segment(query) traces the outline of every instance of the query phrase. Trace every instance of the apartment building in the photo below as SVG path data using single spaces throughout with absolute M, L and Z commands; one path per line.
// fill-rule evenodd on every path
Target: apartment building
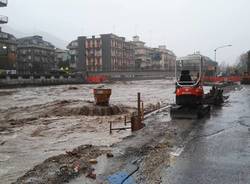
M 50 43 L 46 41 L 44 41 L 42 36 L 36 36 L 38 35 L 29 37 L 22 38 L 17 40 L 18 45 L 17 48 L 17 62 L 18 74 L 25 75 L 45 75 L 50 74 L 50 71 L 56 68 L 55 57 L 55 46 Z
M 70 69 L 70 65 L 69 63 L 70 59 L 70 55 L 68 50 L 67 50 L 56 48 L 55 51 L 55 60 L 57 68 L 59 69 L 63 68 L 63 69 L 67 68 Z
M 176 55 L 170 50 L 167 49 L 165 45 L 161 45 L 157 48 L 153 48 L 153 53 L 152 51 L 154 57 L 152 59 L 153 64 L 154 62 L 158 61 L 157 65 L 160 70 L 166 70 L 164 71 L 174 72 L 175 70 Z
M 148 69 L 152 67 L 151 57 L 152 53 L 152 49 L 146 46 L 145 47 L 145 42 L 141 41 L 140 42 L 139 36 L 135 36 L 134 35 L 133 40 L 131 43 L 135 45 L 134 50 L 135 48 L 135 69 L 138 70 L 143 70 Z
M 0 30 L 0 75 L 1 73 L 6 74 L 16 74 L 16 68 L 17 42 L 16 38 L 12 35 L 8 33 L 4 32 L 1 31 L 1 27 Z
M 67 48 L 70 50 L 71 59 L 71 63 L 75 63 L 75 67 L 80 71 L 95 72 L 101 72 L 124 71 L 129 71 L 133 70 L 135 66 L 134 57 L 134 44 L 126 41 L 124 37 L 120 37 L 114 34 L 102 34 L 98 36 L 85 37 L 85 36 L 78 37 L 78 39 L 70 43 Z
M 183 64 L 184 67 L 189 70 L 194 71 L 194 73 L 195 73 L 199 72 L 200 68 L 200 62 L 202 57 L 202 71 L 205 76 L 215 76 L 217 72 L 218 67 L 218 63 L 214 61 L 208 57 L 200 54 L 200 52 L 196 52 L 196 53 L 188 55 L 184 57 L 181 57 L 176 60 L 180 61 L 184 61 L 185 64 Z
M 0 75 L 12 74 L 16 74 L 16 45 L 17 47 L 16 39 L 14 36 L 8 33 L 2 31 L 2 29 L 0 26 Z M 4 24 L 8 23 L 8 17 L 6 16 L 0 15 L 0 24 Z M 0 8 L 7 7 L 8 3 L 8 1 L 6 0 L 0 0 Z
M 135 58 L 136 70 L 165 70 L 171 72 L 175 71 L 174 70 L 176 58 L 175 54 L 171 51 L 167 49 L 165 45 L 162 45 L 157 48 L 146 47 L 145 42 L 144 42 L 140 40 L 139 36 L 134 36 L 132 41 L 131 43 L 135 45 Z

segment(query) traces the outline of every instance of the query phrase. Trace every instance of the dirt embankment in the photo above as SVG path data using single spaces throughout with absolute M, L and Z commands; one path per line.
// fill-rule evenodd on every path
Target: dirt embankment
M 3 90 L 1 91 L 0 92 L 0 96 L 6 96 L 11 95 L 17 92 L 17 90 Z
M 106 116 L 126 114 L 133 111 L 135 109 L 120 105 L 111 105 L 107 107 L 95 106 L 93 102 L 88 101 L 72 100 L 62 100 L 40 105 L 36 105 L 25 107 L 17 107 L 11 108 L 7 110 L 1 110 L 0 112 L 1 116 L 0 121 L 0 132 L 7 131 L 11 131 L 10 128 L 21 127 L 25 125 L 33 124 L 32 125 L 42 123 L 38 120 L 42 118 L 61 117 L 67 117 L 72 116 L 70 117 L 85 116 Z
M 55 184 L 68 182 L 74 178 L 82 174 L 91 173 L 93 169 L 90 160 L 95 159 L 99 156 L 107 152 L 107 150 L 101 150 L 100 148 L 89 145 L 85 145 L 77 148 L 70 152 L 66 152 L 66 154 L 63 154 L 49 158 L 42 163 L 36 166 L 31 170 L 27 172 L 24 176 L 21 177 L 15 182 L 13 184 Z
M 170 153 L 174 147 L 179 147 L 183 146 L 183 142 L 187 137 L 194 125 L 193 121 L 178 122 L 172 121 L 166 121 L 161 119 L 165 114 L 156 114 L 153 121 L 149 119 L 145 128 L 125 138 L 120 142 L 115 144 L 108 148 L 114 155 L 114 157 L 109 159 L 105 166 L 105 171 L 102 173 L 98 173 L 96 177 L 97 180 L 92 180 L 93 182 L 100 181 L 105 183 L 104 180 L 110 175 L 122 170 L 127 170 L 128 164 L 132 164 L 140 168 L 134 176 L 137 183 L 141 183 L 145 184 L 150 183 L 160 183 L 161 179 L 160 176 L 160 172 L 163 167 L 169 166 L 171 159 Z M 16 184 L 29 183 L 31 184 L 36 183 L 47 183 L 51 184 L 64 183 L 70 181 L 78 176 L 85 175 L 92 169 L 89 160 L 94 159 L 108 152 L 107 148 L 103 149 L 100 147 L 91 146 L 87 145 L 88 146 L 81 146 L 66 154 L 62 154 L 48 159 L 35 167 L 17 180 Z
M 110 148 L 116 153 L 114 158 L 110 159 L 106 166 L 105 172 L 100 175 L 99 178 L 107 178 L 108 176 L 120 171 L 124 171 L 130 174 L 131 172 L 131 168 L 139 168 L 133 176 L 138 184 L 153 184 L 161 182 L 160 173 L 163 167 L 168 167 L 171 163 L 173 158 L 172 157 L 171 152 L 175 151 L 178 148 L 183 148 L 185 141 L 195 125 L 195 122 L 191 120 L 186 122 L 186 120 L 177 122 L 173 121 L 166 121 L 159 119 L 163 116 L 161 112 L 158 116 L 157 113 L 153 119 L 156 121 L 149 120 L 146 127 L 139 131 L 124 139 L 120 142 L 115 144 Z
M 159 133 L 157 137 L 153 137 L 150 142 L 147 142 L 142 148 L 138 150 L 141 154 L 140 153 L 138 157 L 139 161 L 137 164 L 139 167 L 139 169 L 135 176 L 136 182 L 142 184 L 154 184 L 161 183 L 160 173 L 162 169 L 168 167 L 172 164 L 173 160 L 173 156 L 170 154 L 177 148 L 181 148 L 183 147 L 188 136 L 192 130 L 194 125 L 192 121 L 187 121 L 185 125 L 173 121 L 171 122 L 165 122 L 169 125 L 163 129 L 164 132 Z

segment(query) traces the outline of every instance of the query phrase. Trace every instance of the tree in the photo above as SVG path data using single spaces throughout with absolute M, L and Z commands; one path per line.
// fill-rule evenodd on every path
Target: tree
M 238 71 L 238 72 L 242 74 L 243 73 L 247 70 L 248 53 L 244 53 L 242 54 L 241 54 L 237 60 L 237 64 L 236 67 Z

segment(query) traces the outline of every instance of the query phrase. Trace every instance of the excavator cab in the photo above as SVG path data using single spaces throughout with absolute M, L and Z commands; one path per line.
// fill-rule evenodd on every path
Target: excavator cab
M 200 61 L 195 60 L 191 60 L 192 58 L 189 60 L 181 60 L 177 61 L 176 72 L 176 104 L 179 105 L 197 105 L 202 103 L 202 99 L 204 95 L 203 86 L 202 88 L 200 74 L 202 71 L 202 57 L 201 57 Z
M 183 70 L 182 72 L 181 70 L 181 75 L 179 80 L 179 84 L 186 85 L 190 84 L 193 85 L 195 81 L 193 81 L 191 75 L 190 76 L 190 71 L 188 70 Z
M 188 118 L 193 117 L 200 117 L 203 113 L 204 115 L 204 111 L 209 111 L 210 107 L 206 107 L 202 105 L 203 98 L 204 96 L 204 92 L 202 83 L 201 79 L 202 73 L 203 59 L 201 55 L 196 55 L 196 57 L 192 57 L 180 58 L 180 59 L 176 61 L 176 67 L 175 71 L 176 75 L 176 88 L 175 92 L 176 104 L 174 104 L 171 108 L 171 115 L 172 117 L 178 115 L 178 117 Z

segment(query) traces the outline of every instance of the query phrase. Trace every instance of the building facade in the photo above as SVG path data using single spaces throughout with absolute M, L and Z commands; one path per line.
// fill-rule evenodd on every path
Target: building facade
M 171 72 L 175 71 L 174 70 L 176 58 L 175 54 L 171 51 L 167 49 L 165 45 L 162 45 L 157 48 L 153 48 L 147 47 L 143 41 L 140 41 L 139 36 L 134 36 L 132 42 L 135 46 L 135 58 L 136 70 L 140 71 L 141 70 L 163 70 Z
M 17 62 L 18 74 L 23 75 L 46 75 L 50 74 L 50 71 L 55 69 L 56 68 L 55 57 L 55 48 L 52 44 L 48 42 L 43 40 L 44 39 L 40 36 L 30 36 L 32 37 L 28 37 L 22 38 L 17 40 L 18 45 L 17 48 Z
M 179 61 L 180 64 L 183 60 L 185 64 L 183 64 L 186 69 L 194 72 L 195 74 L 199 72 L 200 68 L 200 62 L 202 57 L 202 69 L 203 75 L 208 76 L 216 76 L 218 67 L 218 63 L 209 58 L 209 57 L 202 55 L 198 52 L 197 53 L 191 54 L 184 57 L 181 57 L 176 60 Z
M 167 49 L 165 45 L 161 45 L 157 48 L 153 48 L 152 57 L 152 61 L 154 64 L 157 60 L 157 67 L 158 69 L 170 72 L 174 72 L 175 70 L 176 55 L 171 51 Z
M 12 35 L 8 33 L 2 32 L 0 27 L 0 74 L 16 74 L 16 66 L 17 48 L 17 42 L 16 38 Z
M 134 44 L 126 41 L 124 37 L 120 37 L 116 35 L 112 34 L 103 34 L 99 36 L 85 37 L 78 37 L 78 39 L 70 43 L 67 48 L 70 50 L 71 59 L 70 63 L 76 67 L 79 71 L 94 72 L 101 72 L 124 71 L 129 71 L 133 70 L 135 66 L 134 57 Z
M 8 33 L 2 31 L 2 29 L 0 26 L 0 75 L 5 74 L 3 75 L 10 74 L 16 74 L 16 47 L 17 43 L 16 42 L 16 38 L 12 35 Z M 0 15 L 0 24 L 4 24 L 8 23 L 8 17 Z M 7 0 L 0 0 L 0 7 L 5 7 L 7 6 L 8 2 Z
M 151 56 L 152 54 L 152 49 L 146 46 L 145 47 L 145 42 L 141 41 L 140 42 L 139 36 L 135 36 L 134 35 L 133 40 L 131 43 L 135 45 L 135 68 L 137 71 L 142 70 L 146 70 L 152 68 Z
M 70 70 L 70 57 L 69 50 L 67 50 L 56 48 L 55 51 L 55 60 L 57 68 L 58 69 L 66 70 Z
M 68 50 L 69 48 L 69 64 L 70 68 L 76 72 L 77 70 L 77 64 L 80 63 L 78 57 L 79 59 L 78 52 L 79 49 L 78 44 L 78 40 L 75 40 L 71 42 L 67 47 Z M 78 69 L 79 71 L 79 68 Z

